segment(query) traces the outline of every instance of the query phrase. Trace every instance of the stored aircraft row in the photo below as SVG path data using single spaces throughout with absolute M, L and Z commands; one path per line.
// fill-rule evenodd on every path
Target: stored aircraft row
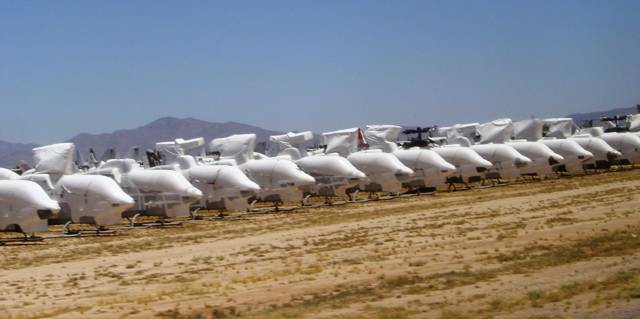
M 255 152 L 256 136 L 252 133 L 213 139 L 206 145 L 203 138 L 158 142 L 146 158 L 104 158 L 99 162 L 92 154 L 90 162 L 82 163 L 73 144 L 69 142 L 33 148 L 33 167 L 19 173 L 0 168 L 0 231 L 13 231 L 28 234 L 46 231 L 49 224 L 65 224 L 65 230 L 72 223 L 93 225 L 98 233 L 108 226 L 122 223 L 123 218 L 134 219 L 139 216 L 155 216 L 162 219 L 187 216 L 195 210 L 246 211 L 257 201 L 270 202 L 277 206 L 287 202 L 305 202 L 311 196 L 323 197 L 327 202 L 336 197 L 351 198 L 360 191 L 371 194 L 432 191 L 441 186 L 469 185 L 478 182 L 505 182 L 527 177 L 545 178 L 562 174 L 575 175 L 616 165 L 640 165 L 640 125 L 630 125 L 627 132 L 609 132 L 602 127 L 579 128 L 570 118 L 530 119 L 514 122 L 509 119 L 501 119 L 486 123 L 457 124 L 432 130 L 424 147 L 404 147 L 406 141 L 398 141 L 403 128 L 395 125 L 372 125 L 323 133 L 320 137 L 320 147 L 313 148 L 314 138 L 312 132 L 290 133 L 270 137 L 266 154 Z M 200 155 L 191 155 L 201 149 Z

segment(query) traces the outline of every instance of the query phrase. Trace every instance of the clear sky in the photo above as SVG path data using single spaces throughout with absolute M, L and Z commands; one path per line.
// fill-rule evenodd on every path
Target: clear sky
M 640 1 L 408 1 L 274 1 L 55 1 L 0 1 L 0 141 L 46 143 L 63 141 L 81 132 L 100 133 L 143 125 L 161 116 L 192 117 L 209 121 L 236 121 L 279 130 L 331 130 L 375 123 L 423 125 L 492 120 L 499 117 L 560 116 L 575 112 L 632 106 L 640 102 Z

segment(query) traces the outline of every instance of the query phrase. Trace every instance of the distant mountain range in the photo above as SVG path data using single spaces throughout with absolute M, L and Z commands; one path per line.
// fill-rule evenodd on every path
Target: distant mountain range
M 11 168 L 16 166 L 22 160 L 28 160 L 30 163 L 32 156 L 32 148 L 39 146 L 35 144 L 31 144 L 13 143 L 4 141 L 0 141 L 0 167 L 4 167 Z
M 190 118 L 163 117 L 138 128 L 119 130 L 109 133 L 97 134 L 81 133 L 67 141 L 73 142 L 84 157 L 92 147 L 99 158 L 107 148 L 115 148 L 119 154 L 124 155 L 131 146 L 138 146 L 143 150 L 152 148 L 156 142 L 173 140 L 178 137 L 186 139 L 198 137 L 204 137 L 206 142 L 214 138 L 223 137 L 235 134 L 256 133 L 258 145 L 255 150 L 264 152 L 264 144 L 271 135 L 283 134 L 283 132 L 268 130 L 255 126 L 234 122 L 216 123 Z M 39 146 L 35 144 L 12 143 L 5 141 L 0 141 L 0 167 L 14 167 L 22 160 L 31 163 L 32 159 L 32 148 Z M 567 116 L 573 118 L 578 125 L 582 124 L 585 120 L 598 119 L 604 116 L 608 116 L 634 114 L 638 112 L 637 107 L 617 108 L 601 112 L 579 113 L 571 114 Z
M 85 158 L 91 147 L 99 158 L 107 148 L 115 148 L 119 154 L 124 155 L 131 146 L 138 146 L 143 150 L 152 149 L 156 142 L 171 141 L 177 138 L 182 138 L 186 139 L 200 137 L 204 137 L 207 143 L 213 138 L 224 137 L 235 134 L 256 133 L 258 143 L 267 141 L 270 135 L 282 134 L 282 132 L 269 130 L 254 126 L 235 122 L 216 123 L 190 118 L 163 117 L 138 128 L 119 130 L 109 133 L 97 134 L 81 133 L 66 141 L 74 143 L 76 147 Z M 20 144 L 0 141 L 0 167 L 14 167 L 22 160 L 31 163 L 32 159 L 32 153 L 31 149 L 39 145 L 33 144 Z M 257 145 L 257 150 L 259 151 L 261 145 Z

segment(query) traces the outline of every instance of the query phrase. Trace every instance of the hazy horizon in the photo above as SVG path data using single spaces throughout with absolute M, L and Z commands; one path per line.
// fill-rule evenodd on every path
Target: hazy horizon
M 640 1 L 560 1 L 556 2 L 462 1 L 414 1 L 392 2 L 352 1 L 296 2 L 291 1 L 169 2 L 148 1 L 114 2 L 33 1 L 0 3 L 0 119 L 0 141 L 45 144 L 67 140 L 79 133 L 105 133 L 142 126 L 160 117 L 194 118 L 212 122 L 240 122 L 272 130 L 310 130 L 318 132 L 375 123 L 411 125 L 448 125 L 461 122 L 481 122 L 503 117 L 557 116 L 632 106 L 640 102 L 640 27 L 634 14 L 640 11 Z

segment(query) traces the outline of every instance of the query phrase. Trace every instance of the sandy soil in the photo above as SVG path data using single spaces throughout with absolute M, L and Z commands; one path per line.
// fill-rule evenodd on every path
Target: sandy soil
M 640 315 L 640 172 L 635 170 L 447 193 L 268 214 L 237 214 L 222 220 L 185 222 L 182 227 L 120 230 L 116 236 L 51 239 L 42 243 L 0 247 L 0 317 L 15 318 L 57 317 L 62 318 L 118 317 L 205 318 L 231 317 L 274 318 L 508 318 L 604 317 L 633 318 Z

